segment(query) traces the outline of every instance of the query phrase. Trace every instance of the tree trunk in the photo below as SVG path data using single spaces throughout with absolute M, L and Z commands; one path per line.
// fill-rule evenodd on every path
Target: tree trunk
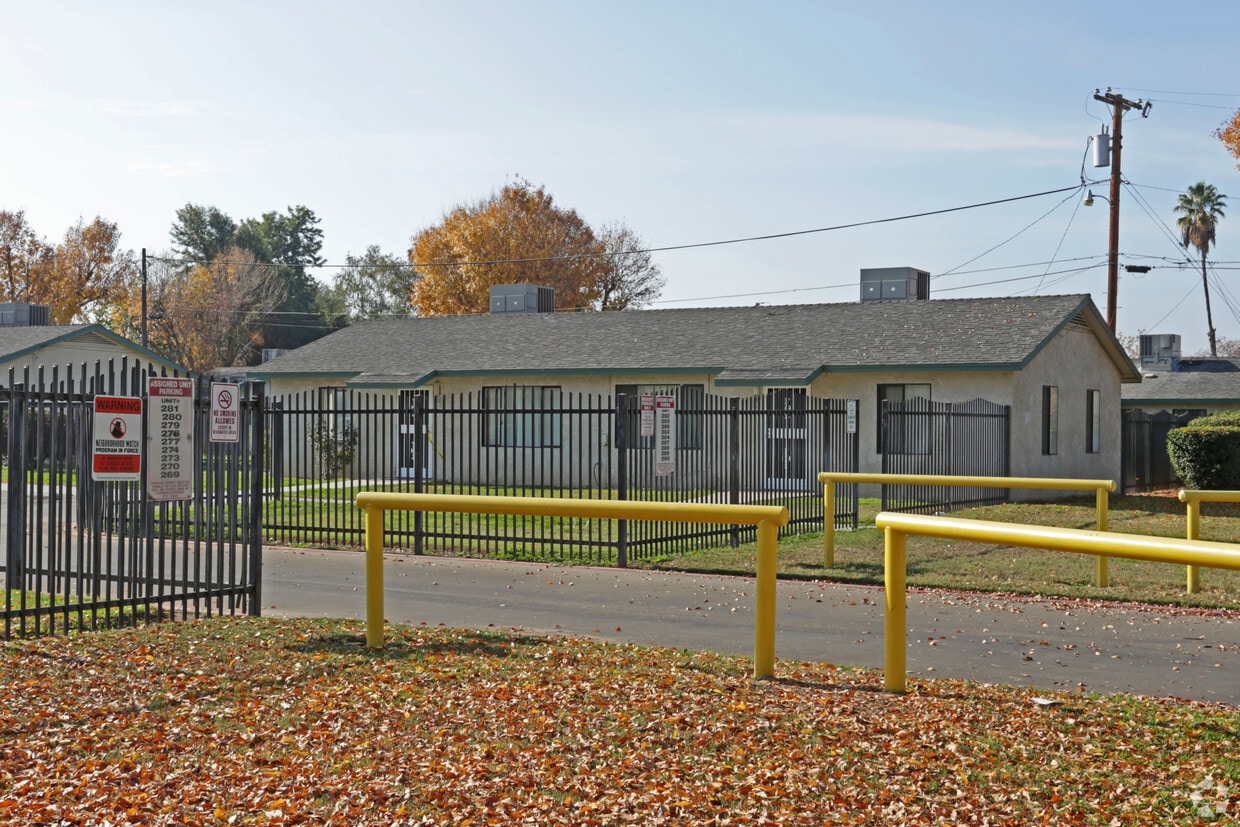
M 1203 249 L 1202 254 L 1202 274 L 1207 316 L 1208 334 L 1211 357 L 1217 357 L 1216 336 L 1216 332 L 1212 320 L 1212 316 L 1208 286 L 1206 259 L 1206 255 Z

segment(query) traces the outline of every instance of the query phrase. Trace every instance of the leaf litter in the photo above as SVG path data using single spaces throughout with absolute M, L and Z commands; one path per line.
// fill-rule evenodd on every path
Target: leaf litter
M 366 650 L 363 626 L 351 621 L 218 618 L 8 643 L 0 675 L 0 823 L 72 825 L 787 824 L 1218 824 L 1240 807 L 1240 709 L 1223 705 L 1119 695 L 1106 697 L 943 680 L 913 679 L 908 694 L 884 693 L 881 673 L 819 664 L 780 662 L 777 680 L 754 682 L 748 659 L 569 638 L 392 626 L 383 652 Z

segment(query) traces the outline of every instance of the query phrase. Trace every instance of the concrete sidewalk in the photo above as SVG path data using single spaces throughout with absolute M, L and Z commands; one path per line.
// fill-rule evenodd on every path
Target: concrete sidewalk
M 909 591 L 907 615 L 908 669 L 910 676 L 964 678 L 984 682 L 1098 693 L 1120 692 L 1240 704 L 1240 613 L 1200 612 L 1050 599 L 1006 599 L 983 595 Z M 389 554 L 385 560 L 385 613 L 390 623 L 580 635 L 611 641 L 713 651 L 752 657 L 754 642 L 754 581 L 746 578 Z M 883 667 L 883 589 L 816 582 L 782 581 L 778 584 L 776 658 L 879 668 Z M 358 551 L 264 549 L 263 615 L 363 618 L 365 614 L 364 555 Z

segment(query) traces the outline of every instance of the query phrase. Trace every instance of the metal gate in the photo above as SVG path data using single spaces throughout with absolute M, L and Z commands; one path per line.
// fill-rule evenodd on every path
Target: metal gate
M 979 399 L 963 402 L 940 403 L 926 398 L 911 398 L 899 402 L 884 401 L 881 413 L 882 472 L 896 474 L 927 474 L 943 476 L 1010 476 L 1010 407 Z M 928 513 L 953 510 L 965 507 L 1004 503 L 1008 493 L 1006 489 L 956 486 L 899 485 L 883 485 L 882 510 Z
M 151 452 L 143 445 L 140 478 L 135 481 L 97 481 L 92 478 L 95 396 L 141 397 L 147 411 L 147 377 L 158 375 L 155 367 L 122 360 L 119 364 L 42 367 L 9 373 L 7 387 L 0 389 L 0 414 L 6 476 L 0 508 L 0 533 L 7 549 L 1 561 L 5 587 L 3 611 L 5 638 L 151 621 L 163 618 L 259 612 L 263 430 L 261 384 L 243 386 L 238 442 L 210 441 L 210 402 L 206 384 L 198 381 L 193 399 L 192 498 L 158 503 L 146 497 Z

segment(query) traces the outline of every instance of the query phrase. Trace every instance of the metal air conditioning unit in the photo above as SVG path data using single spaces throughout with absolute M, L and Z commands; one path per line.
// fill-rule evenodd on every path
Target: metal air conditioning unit
M 871 268 L 861 270 L 861 302 L 884 301 L 921 301 L 929 299 L 929 272 L 909 267 Z
M 1154 370 L 1175 371 L 1179 369 L 1181 358 L 1181 336 L 1177 334 L 1140 334 L 1139 339 L 1140 356 L 1139 354 L 1140 367 L 1141 371 Z
M 554 288 L 529 284 L 511 284 L 490 286 L 490 314 L 510 314 L 549 313 L 554 311 Z
M 42 304 L 18 303 L 1 303 L 0 308 L 0 326 L 7 327 L 48 326 L 50 319 L 50 306 Z

